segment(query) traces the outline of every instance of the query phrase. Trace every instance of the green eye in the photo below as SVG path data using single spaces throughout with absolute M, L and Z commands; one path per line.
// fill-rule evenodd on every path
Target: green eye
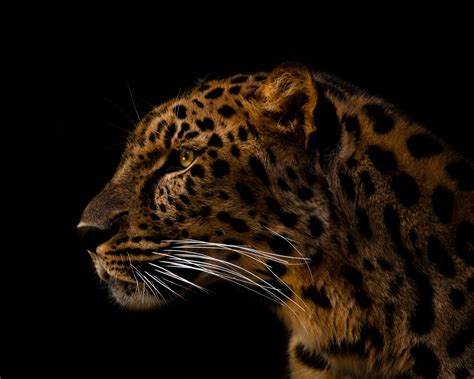
M 190 165 L 193 161 L 195 157 L 194 151 L 192 150 L 182 150 L 179 155 L 179 159 L 180 165 L 184 168 L 186 168 L 190 166 Z

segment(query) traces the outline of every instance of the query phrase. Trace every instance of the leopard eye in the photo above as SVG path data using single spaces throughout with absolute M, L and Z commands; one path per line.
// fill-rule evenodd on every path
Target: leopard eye
M 185 168 L 189 167 L 192 162 L 194 161 L 195 155 L 193 150 L 182 150 L 179 155 L 179 159 L 180 165 L 184 168 Z

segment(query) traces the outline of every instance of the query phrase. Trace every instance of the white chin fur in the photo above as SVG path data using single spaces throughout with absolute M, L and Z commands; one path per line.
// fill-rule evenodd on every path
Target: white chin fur
M 134 291 L 130 296 L 122 287 L 115 285 L 109 285 L 110 291 L 112 296 L 116 302 L 125 308 L 132 310 L 148 310 L 157 308 L 163 303 L 154 296 L 146 292 L 140 291 Z

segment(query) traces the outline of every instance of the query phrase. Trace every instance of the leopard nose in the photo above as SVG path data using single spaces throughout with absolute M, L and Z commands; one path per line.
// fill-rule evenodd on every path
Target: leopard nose
M 98 227 L 86 224 L 82 222 L 77 226 L 77 232 L 79 239 L 82 244 L 84 248 L 91 252 L 95 252 L 97 247 L 101 244 L 107 241 L 116 234 L 117 228 L 113 227 L 109 229 L 102 229 Z
M 89 203 L 82 214 L 77 229 L 78 237 L 86 249 L 94 253 L 97 247 L 118 233 L 123 217 L 128 213 L 127 208 L 128 200 L 131 196 L 128 185 L 115 183 L 111 181 Z

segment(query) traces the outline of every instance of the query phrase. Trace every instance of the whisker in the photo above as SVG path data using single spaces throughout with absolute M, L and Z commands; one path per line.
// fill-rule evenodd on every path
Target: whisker
M 117 104 L 115 103 L 110 99 L 106 97 L 102 97 L 102 99 L 111 105 L 115 108 L 132 123 L 133 127 L 137 126 L 136 125 L 135 121 Z M 131 133 L 130 131 L 129 134 Z
M 212 246 L 193 246 L 179 245 L 181 246 L 176 246 L 176 248 L 184 249 L 188 248 L 199 249 L 207 249 L 224 250 L 238 253 L 258 262 L 268 268 L 270 267 L 268 264 L 254 256 L 248 253 L 244 253 L 236 249 L 232 248 L 224 247 Z
M 153 253 L 168 258 L 159 261 L 172 267 L 195 270 L 219 277 L 233 284 L 240 286 L 288 308 L 298 320 L 302 320 L 289 303 L 293 304 L 304 312 L 308 312 L 308 306 L 294 290 L 277 275 L 273 272 L 270 265 L 262 259 L 278 262 L 285 265 L 305 265 L 309 268 L 308 263 L 311 259 L 304 256 L 289 239 L 269 229 L 274 234 L 279 236 L 293 247 L 300 256 L 288 256 L 260 250 L 244 245 L 236 245 L 188 239 L 174 240 L 163 240 L 171 245 L 162 252 Z M 264 266 L 270 275 L 274 277 L 295 296 L 295 300 L 258 275 L 240 266 L 224 260 L 194 251 L 198 249 L 226 250 L 240 254 L 256 261 Z M 211 264 L 212 260 L 217 264 Z
M 231 269 L 221 266 L 204 262 L 199 262 L 187 259 L 184 259 L 180 257 L 173 257 L 176 259 L 183 261 L 189 262 L 189 264 L 192 264 L 197 266 L 206 268 L 211 270 L 213 269 L 218 271 L 215 272 L 223 272 L 229 274 L 237 275 L 239 278 L 234 280 L 236 280 L 249 283 L 249 280 L 252 284 L 260 286 L 263 288 L 269 288 L 271 287 L 264 286 L 257 283 L 251 280 L 235 270 Z M 272 287 L 270 288 L 274 289 L 276 288 Z
M 260 250 L 256 249 L 243 245 L 236 245 L 220 243 L 203 241 L 188 239 L 182 240 L 168 240 L 162 241 L 169 243 L 179 245 L 179 247 L 184 247 L 180 245 L 187 244 L 196 244 L 212 246 L 225 247 L 233 248 L 239 250 L 244 250 L 250 252 L 254 252 L 265 256 L 282 258 L 283 261 L 288 259 L 293 260 L 298 260 L 309 261 L 310 258 L 305 257 L 300 253 L 301 257 L 296 257 L 283 255 Z
M 234 269 L 231 269 L 221 266 L 207 262 L 193 260 L 182 258 L 187 256 L 195 257 L 195 254 L 178 254 L 181 256 L 170 256 L 170 258 L 176 260 L 180 261 L 184 261 L 197 267 L 204 268 L 211 270 L 219 270 L 215 273 L 223 273 L 231 274 L 238 277 L 240 281 L 251 283 L 262 288 L 270 288 L 275 290 L 279 290 L 269 284 L 268 286 L 264 286 L 256 282 Z M 219 259 L 218 261 L 226 265 L 230 263 Z M 177 262 L 164 261 L 176 265 Z M 245 270 L 239 266 L 237 266 L 240 270 Z M 202 255 L 198 257 L 202 260 Z M 260 278 L 260 280 L 264 280 Z
M 276 279 L 283 285 L 300 301 L 302 305 L 303 306 L 307 312 L 309 309 L 309 307 L 307 305 L 299 295 L 285 282 L 275 273 L 274 274 L 273 270 L 269 269 L 269 270 Z
M 121 131 L 125 133 L 127 137 L 121 137 L 123 138 L 123 142 L 121 143 L 126 143 L 127 139 L 127 138 L 132 132 L 132 131 L 121 127 L 111 122 L 105 121 L 104 120 L 104 125 L 106 125 L 110 127 L 114 128 Z
M 129 261 L 131 270 L 134 277 L 134 279 L 136 283 L 136 293 L 140 292 L 139 291 L 139 283 L 135 274 L 135 270 L 133 265 L 132 262 L 130 255 L 127 250 L 127 254 Z
M 183 289 L 186 289 L 189 288 L 172 280 L 168 278 L 162 277 L 161 276 L 161 280 L 169 283 L 175 286 L 179 287 Z
M 190 254 L 190 258 L 194 257 L 198 257 L 201 259 L 206 259 L 218 262 L 223 263 L 232 267 L 239 269 L 264 282 L 267 284 L 261 277 L 254 273 L 242 267 L 232 263 L 213 257 L 201 253 L 197 253 L 192 251 L 173 249 L 171 250 L 163 250 L 169 252 L 185 253 L 179 255 L 185 258 L 186 258 L 185 254 Z M 177 253 L 171 256 L 176 258 Z
M 134 100 L 130 86 L 128 82 L 126 83 L 127 87 L 132 103 L 133 107 L 137 117 L 137 121 L 139 122 L 140 121 L 140 117 Z
M 154 280 L 159 284 L 165 288 L 169 291 L 171 292 L 182 299 L 184 299 L 182 296 L 173 290 L 166 284 L 161 280 L 155 276 L 151 274 L 146 271 L 143 272 Z
M 267 227 L 265 228 L 269 230 L 269 231 L 275 235 L 276 235 L 283 239 L 295 250 L 296 250 L 301 257 L 305 257 L 303 255 L 289 239 L 275 231 Z M 315 282 L 314 281 L 314 278 L 311 270 L 309 266 L 308 262 L 305 262 L 309 273 L 311 278 L 311 283 Z
M 202 259 L 207 259 L 220 262 L 230 266 L 235 267 L 247 273 L 261 281 L 267 285 L 270 285 L 273 289 L 278 290 L 262 278 L 256 274 L 237 265 L 220 259 L 203 254 L 188 251 L 184 251 L 173 249 L 173 251 L 180 253 L 187 253 L 196 254 Z M 284 282 L 271 270 L 269 270 L 272 274 L 292 292 L 304 303 L 298 295 Z M 284 297 L 296 305 L 304 311 L 307 311 L 303 307 L 288 296 L 282 293 Z M 173 255 L 174 258 L 177 255 Z M 163 251 L 168 251 L 167 249 Z
M 141 279 L 141 283 L 144 284 L 140 287 L 142 287 L 142 296 L 145 297 L 146 295 L 146 289 L 149 289 L 153 294 L 152 290 L 151 290 L 143 279 L 143 278 L 140 272 L 133 266 L 132 267 L 132 268 Z
M 224 276 L 214 272 L 210 272 L 210 274 L 215 275 L 222 278 L 226 280 L 232 284 L 238 285 L 267 299 L 288 308 L 293 314 L 302 324 L 304 329 L 306 330 L 306 328 L 302 321 L 301 317 L 295 312 L 295 310 L 290 307 L 289 304 L 279 297 L 277 296 L 282 295 L 281 290 L 275 288 L 279 295 L 267 290 L 266 287 L 260 285 L 256 282 L 257 288 L 263 289 L 265 293 L 252 288 L 247 285 L 243 283 L 235 282 L 234 278 L 228 278 L 228 276 Z M 208 270 L 206 271 L 203 270 L 198 267 L 190 267 L 186 265 L 181 265 L 180 268 L 187 268 L 205 272 L 209 272 Z
M 267 227 L 265 228 L 267 229 L 275 235 L 279 236 L 292 246 L 303 259 L 304 257 L 304 263 L 306 266 L 309 272 L 311 278 L 311 282 L 314 282 L 314 278 L 311 270 L 308 263 L 311 259 L 304 256 L 296 247 L 292 242 L 296 242 L 296 241 L 288 238 L 271 229 Z M 298 300 L 300 300 L 307 310 L 309 310 L 308 306 L 306 304 L 296 292 L 286 283 L 277 275 L 270 269 L 270 270 L 278 280 L 290 290 L 295 296 Z
M 219 277 L 231 283 L 244 288 L 265 298 L 289 309 L 293 314 L 295 318 L 299 320 L 305 330 L 307 330 L 301 318 L 292 307 L 281 298 L 282 294 L 287 300 L 288 298 L 281 290 L 269 284 L 270 288 L 273 288 L 276 292 L 272 292 L 269 288 L 253 281 L 249 278 L 245 277 L 246 280 L 242 283 L 241 281 L 238 282 L 231 276 L 218 273 L 213 270 L 204 270 L 200 265 L 203 261 L 198 261 L 186 259 L 180 257 L 176 257 L 176 255 L 168 255 L 169 258 L 173 258 L 179 260 L 183 260 L 192 264 L 192 266 L 180 264 L 181 265 L 176 266 L 176 262 L 172 262 L 165 260 L 161 261 L 164 263 L 173 265 L 176 267 L 185 268 L 208 273 Z M 290 298 L 289 300 L 305 312 L 307 311 Z M 247 282 L 253 282 L 257 289 L 251 288 Z M 197 253 L 199 259 L 204 259 L 205 255 Z M 225 261 L 219 260 L 221 262 L 225 264 L 230 263 Z M 184 253 L 179 255 L 185 255 Z M 293 292 L 290 287 L 291 292 Z
M 149 264 L 155 268 L 153 269 L 161 274 L 166 275 L 173 278 L 183 282 L 194 287 L 207 293 L 211 292 L 210 291 L 178 275 L 163 267 L 150 262 Z
M 144 282 L 144 283 L 150 290 L 150 291 L 155 297 L 159 301 L 158 297 L 155 295 L 158 294 L 165 303 L 166 305 L 166 301 L 165 299 L 161 293 L 148 278 L 147 278 L 137 270 L 137 273 Z
M 135 95 L 136 100 L 137 99 L 148 106 L 151 109 L 155 107 L 156 106 L 152 104 L 143 98 L 139 96 Z
M 173 246 L 170 248 L 175 249 L 178 247 L 182 248 L 203 249 L 227 250 L 243 255 L 258 262 L 264 266 L 268 271 L 272 267 L 267 263 L 260 259 L 261 255 L 256 254 L 259 256 L 259 259 L 253 256 L 254 253 L 243 252 L 238 249 L 234 247 L 221 246 L 217 245 L 217 247 L 212 244 L 209 246 L 201 244 L 201 246 L 197 246 L 193 245 L 190 246 L 182 245 Z M 298 263 L 294 264 L 278 258 L 271 257 L 265 256 L 264 259 L 275 261 L 281 264 L 288 265 L 300 265 L 304 263 Z M 231 246 L 233 245 L 228 245 Z
M 218 259 L 214 257 L 208 256 L 204 254 L 187 251 L 182 251 L 174 249 L 172 250 L 163 250 L 169 252 L 187 253 L 192 255 L 188 257 L 198 257 L 201 259 L 207 259 L 220 262 L 233 267 L 239 269 L 263 282 L 265 284 L 275 290 L 282 292 L 266 281 L 262 278 L 256 274 L 242 267 L 229 262 Z M 281 295 L 293 303 L 301 309 L 301 310 L 306 311 L 303 307 L 288 296 L 283 293 Z M 185 255 L 181 254 L 179 255 L 186 257 Z M 174 258 L 177 255 L 173 255 Z M 250 278 L 247 279 L 251 280 Z
M 239 281 L 234 278 L 230 276 L 219 273 L 209 269 L 203 268 L 197 265 L 187 265 L 182 263 L 172 262 L 165 262 L 174 267 L 189 269 L 207 273 L 211 275 L 217 276 L 223 279 L 243 287 L 264 297 L 272 301 L 274 301 L 282 305 L 287 305 L 273 293 L 268 290 L 262 286 L 258 285 L 258 283 L 255 283 L 256 286 L 265 290 L 270 296 L 264 294 L 246 286 L 242 281 Z

